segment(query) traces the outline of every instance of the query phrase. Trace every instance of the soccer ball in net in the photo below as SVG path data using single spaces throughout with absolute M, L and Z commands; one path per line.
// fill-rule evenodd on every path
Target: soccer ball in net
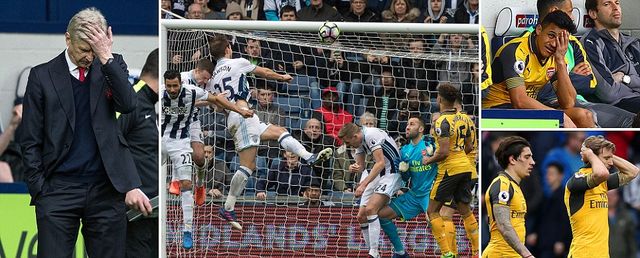
M 331 44 L 335 42 L 338 38 L 340 35 L 340 30 L 336 24 L 332 22 L 325 22 L 319 29 L 319 30 L 318 34 L 321 42 L 327 44 Z

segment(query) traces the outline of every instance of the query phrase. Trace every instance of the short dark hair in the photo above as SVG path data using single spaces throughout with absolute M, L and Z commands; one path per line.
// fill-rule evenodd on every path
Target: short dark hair
M 294 16 L 295 14 L 297 18 L 296 8 L 295 7 L 290 5 L 287 5 L 281 8 L 280 13 L 279 17 L 282 18 L 282 15 L 286 12 L 294 12 Z
M 557 169 L 560 174 L 564 174 L 564 166 L 561 164 L 557 162 L 550 162 L 552 163 L 548 164 L 546 168 L 548 169 L 548 168 L 553 166 L 557 168 Z
M 180 72 L 176 70 L 166 70 L 164 74 L 164 79 L 167 80 L 172 80 L 178 78 L 179 81 L 181 81 L 181 79 Z
M 209 42 L 211 55 L 216 59 L 218 59 L 224 57 L 226 49 L 229 45 L 229 44 L 228 40 L 226 36 L 222 34 L 216 34 L 215 36 L 211 38 Z
M 418 115 L 413 115 L 408 118 L 410 119 L 417 119 L 422 127 L 426 129 L 426 124 L 423 118 Z
M 158 78 L 159 76 L 158 70 L 159 70 L 158 64 L 159 54 L 159 49 L 157 48 L 150 52 L 142 69 L 140 77 L 141 76 L 147 76 L 147 75 L 153 78 Z
M 559 6 L 567 1 L 572 1 L 570 0 L 538 0 L 537 3 L 537 10 L 539 15 L 539 19 L 541 20 L 545 18 L 549 11 L 552 7 L 559 7 Z
M 498 162 L 503 169 L 507 168 L 509 164 L 509 158 L 513 156 L 516 160 L 519 157 L 525 147 L 531 147 L 528 141 L 522 137 L 518 136 L 509 136 L 504 139 L 499 146 L 495 153 L 495 156 Z
M 567 14 L 560 10 L 557 10 L 550 13 L 544 18 L 540 24 L 544 27 L 552 23 L 559 27 L 560 28 L 566 30 L 571 34 L 576 34 L 577 30 L 575 25 L 571 19 Z
M 200 59 L 197 64 L 196 67 L 198 70 L 203 70 L 208 72 L 211 74 L 212 74 L 215 67 L 213 63 L 207 58 L 202 58 L 204 59 Z
M 597 11 L 598 1 L 599 0 L 585 0 L 585 8 L 588 13 L 591 10 Z
M 443 99 L 450 103 L 454 103 L 460 93 L 459 92 L 459 91 L 456 87 L 449 83 L 441 83 L 437 88 L 438 92 L 438 96 Z

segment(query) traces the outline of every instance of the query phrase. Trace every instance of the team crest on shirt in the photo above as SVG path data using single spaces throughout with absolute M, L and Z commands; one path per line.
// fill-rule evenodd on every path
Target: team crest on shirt
M 506 191 L 502 191 L 498 194 L 498 198 L 500 202 L 507 202 L 509 200 L 510 196 L 510 194 Z
M 546 75 L 548 80 L 549 79 L 555 74 L 555 71 L 556 73 L 555 67 L 549 67 L 547 70 Z
M 525 62 L 521 60 L 517 60 L 514 64 L 514 71 L 520 75 L 522 75 L 525 69 Z

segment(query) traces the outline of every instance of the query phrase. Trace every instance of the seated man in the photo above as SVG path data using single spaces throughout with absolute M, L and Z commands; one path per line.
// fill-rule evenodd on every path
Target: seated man
M 570 34 L 567 53 L 565 57 L 571 81 L 578 95 L 574 106 L 587 109 L 594 113 L 596 122 L 599 126 L 607 128 L 616 127 L 622 127 L 626 128 L 631 127 L 635 114 L 609 104 L 605 103 L 597 99 L 596 92 L 600 89 L 597 89 L 597 82 L 590 65 L 582 45 L 578 39 Z M 561 10 L 573 19 L 573 5 L 571 0 L 538 0 L 537 8 L 541 20 L 549 13 L 556 10 Z M 549 107 L 558 108 L 558 100 L 551 83 L 547 83 L 544 87 L 538 94 L 537 100 Z M 533 32 L 536 27 L 530 27 L 528 31 Z
M 598 81 L 596 96 L 601 102 L 607 103 L 634 113 L 640 112 L 640 62 L 640 44 L 638 39 L 619 32 L 622 21 L 622 10 L 619 2 L 612 2 L 600 0 L 586 0 L 585 6 L 590 17 L 594 22 L 594 26 L 588 34 L 581 39 L 593 67 L 593 71 Z
M 548 14 L 536 28 L 533 33 L 527 32 L 520 37 L 512 40 L 501 47 L 496 54 L 492 67 L 493 85 L 489 86 L 486 98 L 483 102 L 483 108 L 506 108 L 552 110 L 553 108 L 546 106 L 535 99 L 543 86 L 551 81 L 558 97 L 559 108 L 565 112 L 564 127 L 595 127 L 591 112 L 585 109 L 575 107 L 576 91 L 572 84 L 568 74 L 566 62 L 564 58 L 568 47 L 569 33 L 575 31 L 575 26 L 570 17 L 560 10 Z

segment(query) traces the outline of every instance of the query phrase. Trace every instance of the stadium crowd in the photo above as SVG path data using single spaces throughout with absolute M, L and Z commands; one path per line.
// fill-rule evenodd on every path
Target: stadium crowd
M 313 153 L 328 147 L 336 148 L 334 158 L 310 169 L 302 168 L 307 165 L 292 162 L 293 157 L 279 151 L 277 142 L 265 142 L 258 148 L 257 173 L 249 179 L 244 196 L 262 197 L 275 194 L 302 196 L 305 189 L 299 186 L 321 185 L 325 196 L 334 192 L 352 192 L 359 178 L 347 170 L 352 159 L 350 152 L 336 135 L 343 125 L 352 122 L 384 129 L 399 142 L 405 142 L 404 134 L 408 119 L 413 116 L 420 116 L 430 125 L 431 113 L 439 111 L 436 102 L 436 88 L 440 82 L 452 82 L 463 94 L 463 110 L 474 117 L 478 114 L 477 89 L 480 75 L 478 65 L 464 62 L 373 55 L 308 47 L 241 37 L 232 37 L 233 58 L 244 57 L 254 64 L 292 75 L 295 79 L 290 83 L 279 83 L 258 78 L 250 74 L 248 78 L 252 94 L 251 103 L 261 121 L 284 126 Z M 268 6 L 275 4 L 267 2 L 254 9 L 255 3 L 239 3 L 163 1 L 163 8 L 191 19 L 247 19 L 293 21 L 300 20 L 389 21 L 385 17 L 399 21 L 415 16 L 414 21 L 447 23 L 477 21 L 477 1 L 428 1 L 428 6 L 407 7 L 413 4 L 400 1 L 388 1 L 385 6 L 378 6 L 382 2 L 354 0 L 333 2 L 311 1 L 309 7 L 295 6 L 285 2 L 276 4 L 283 6 L 275 11 Z M 224 169 L 209 170 L 208 180 L 215 179 L 214 188 L 208 183 L 209 194 L 216 199 L 222 197 L 238 164 L 231 135 L 225 132 L 226 125 L 225 114 L 201 107 L 199 114 L 206 148 L 211 149 L 217 164 L 226 163 Z M 213 33 L 202 31 L 169 31 L 168 46 L 170 62 L 168 68 L 183 71 L 198 70 L 205 80 L 212 77 L 212 70 L 199 66 L 203 59 L 213 61 L 207 44 Z M 406 52 L 418 54 L 431 50 L 456 55 L 465 52 L 474 52 L 477 47 L 472 37 L 460 34 L 412 36 L 404 47 Z M 385 10 L 400 4 L 411 11 L 405 17 L 398 11 Z M 332 18 L 307 17 L 312 13 Z M 471 6 L 476 11 L 466 11 Z M 162 18 L 173 18 L 170 14 Z

